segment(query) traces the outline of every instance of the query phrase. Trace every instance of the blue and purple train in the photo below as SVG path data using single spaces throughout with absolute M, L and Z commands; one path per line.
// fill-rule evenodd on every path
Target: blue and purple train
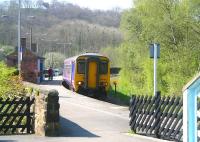
M 79 93 L 90 93 L 95 94 L 102 95 L 106 96 L 106 93 L 109 88 L 110 82 L 110 63 L 108 57 L 95 53 L 87 53 L 69 58 L 64 60 L 63 78 L 63 82 L 62 84 L 67 88 Z

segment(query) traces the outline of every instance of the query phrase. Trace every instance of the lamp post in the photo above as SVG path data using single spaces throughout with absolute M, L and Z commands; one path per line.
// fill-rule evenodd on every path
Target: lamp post
M 47 35 L 47 33 L 41 33 L 43 34 L 38 34 L 34 37 L 36 37 L 35 41 L 36 40 L 35 42 L 37 43 L 37 51 L 40 56 L 43 56 L 45 52 L 44 49 L 45 48 L 41 48 L 43 44 L 42 43 L 41 41 L 45 39 L 42 38 L 45 38 Z
M 32 19 L 35 19 L 35 16 L 28 16 L 28 17 L 30 21 L 30 50 L 32 50 Z
M 20 11 L 21 7 L 21 0 L 19 0 L 18 11 L 18 70 L 20 75 L 21 71 L 21 66 L 22 54 L 21 41 L 20 42 L 21 38 L 20 40 L 21 34 L 21 9 Z

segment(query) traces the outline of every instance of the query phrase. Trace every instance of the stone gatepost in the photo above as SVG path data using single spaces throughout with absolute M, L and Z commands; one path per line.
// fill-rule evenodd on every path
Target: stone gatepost
M 59 100 L 58 91 L 56 90 L 50 90 L 50 91 L 43 93 L 39 93 L 36 95 L 35 96 L 35 133 L 36 135 L 45 136 L 58 136 L 59 134 L 59 127 L 60 129 L 59 120 L 59 108 L 60 106 L 58 102 Z

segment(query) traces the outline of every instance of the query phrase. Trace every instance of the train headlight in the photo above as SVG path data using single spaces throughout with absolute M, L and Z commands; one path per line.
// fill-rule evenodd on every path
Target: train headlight
M 107 86 L 109 84 L 106 82 L 101 82 L 100 85 L 103 86 Z
M 79 81 L 78 84 L 79 85 L 83 85 L 85 83 L 83 81 Z

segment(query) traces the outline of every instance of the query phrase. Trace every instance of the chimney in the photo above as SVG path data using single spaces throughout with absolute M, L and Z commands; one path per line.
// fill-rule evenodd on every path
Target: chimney
M 22 50 L 23 52 L 26 48 L 26 38 L 21 38 L 21 44 Z
M 37 44 L 36 43 L 32 43 L 31 47 L 31 51 L 35 53 L 37 53 Z
M 18 50 L 18 46 L 15 46 L 15 52 L 19 51 Z

